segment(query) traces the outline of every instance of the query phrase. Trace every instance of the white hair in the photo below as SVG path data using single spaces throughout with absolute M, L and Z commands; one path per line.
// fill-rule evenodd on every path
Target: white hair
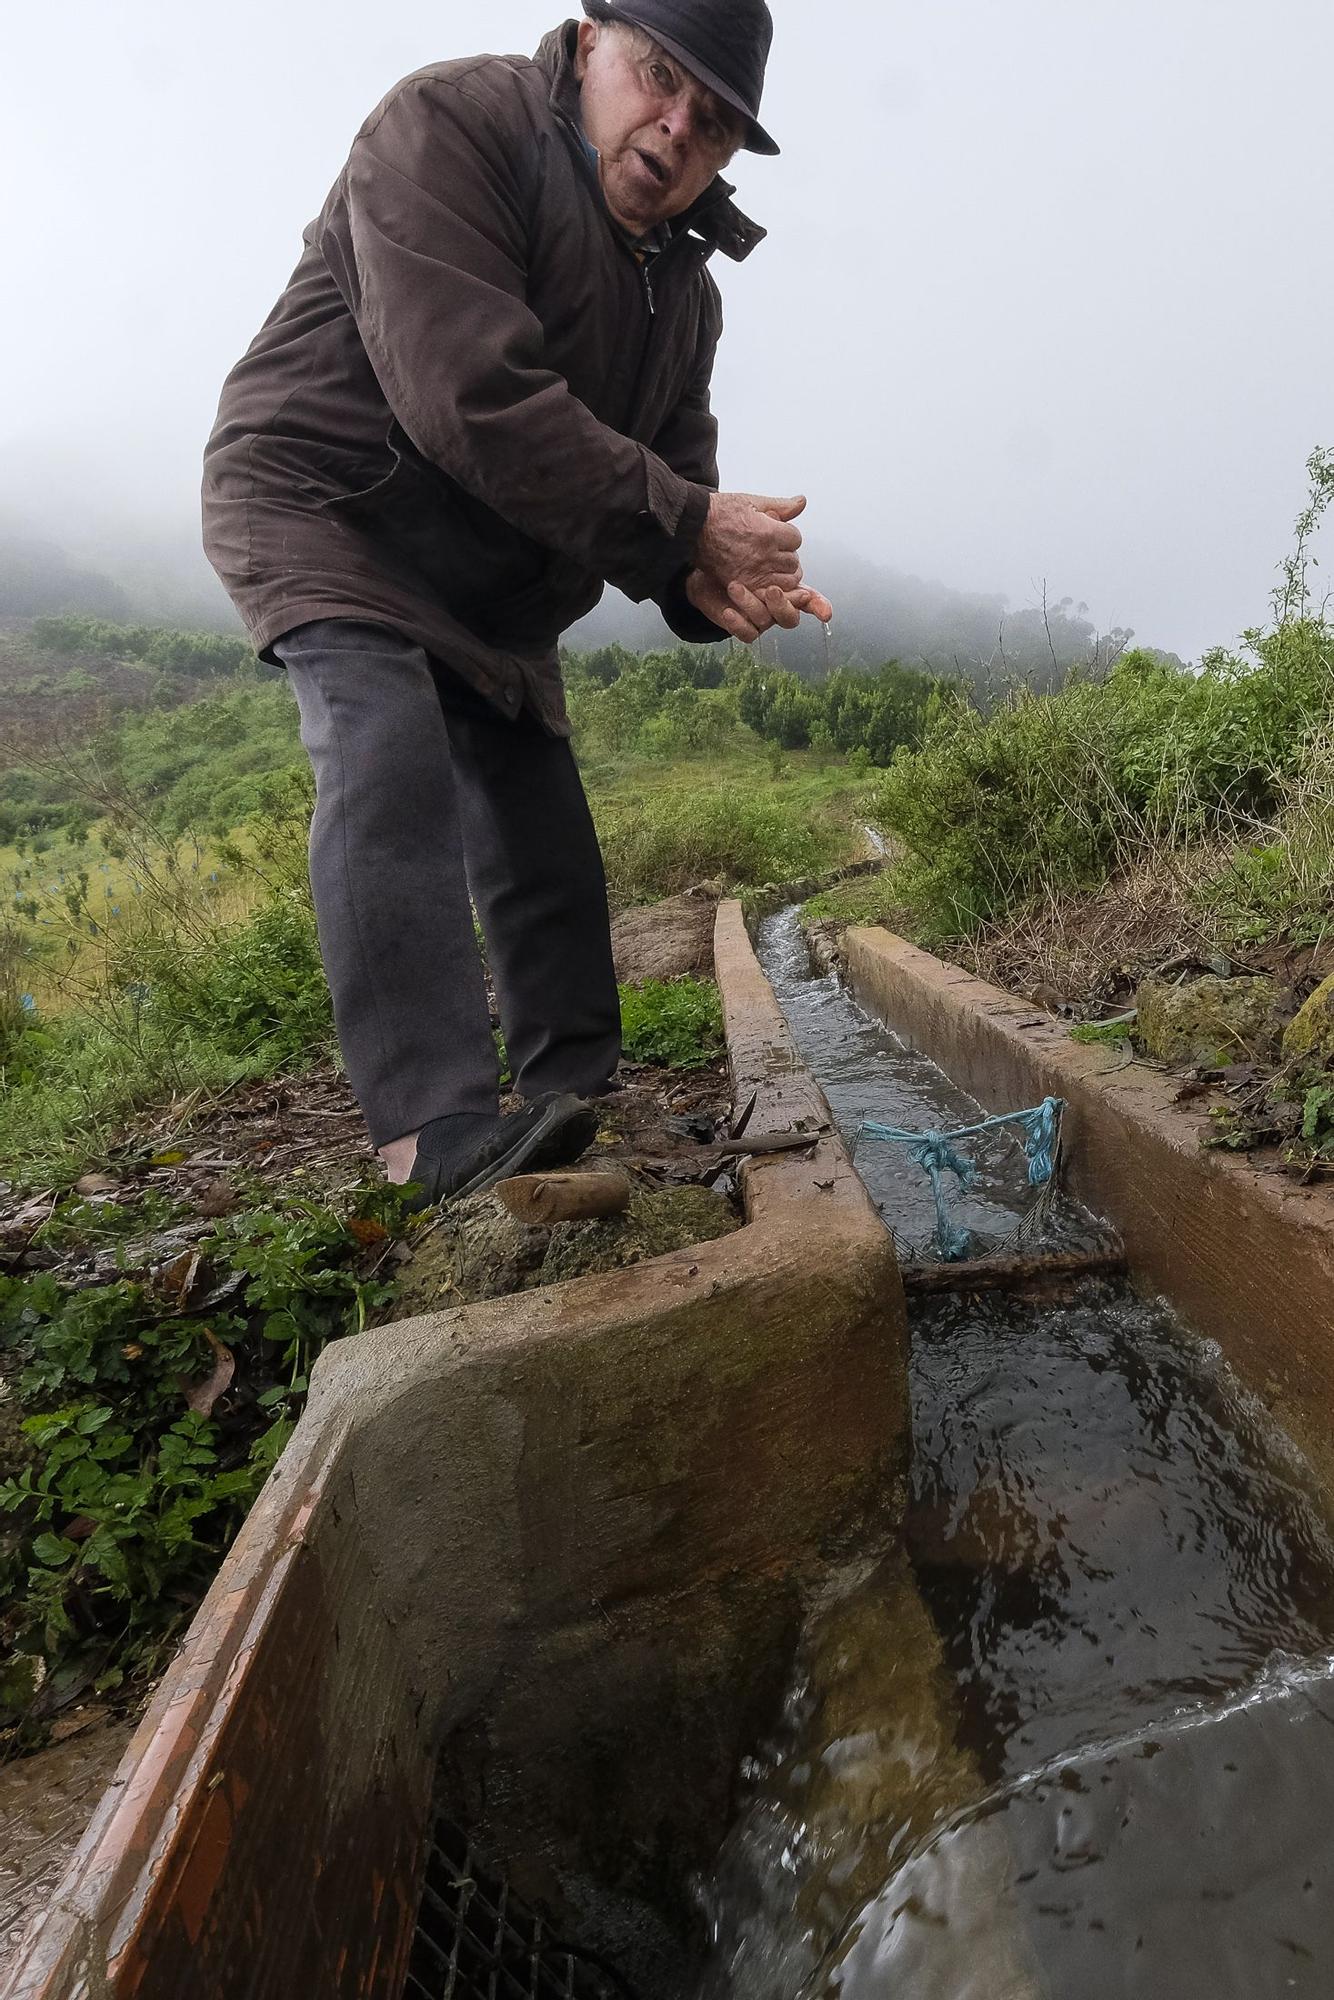
M 660 46 L 648 31 L 638 24 L 614 18 L 599 21 L 600 31 L 613 33 L 617 36 L 631 41 L 637 54 L 647 54 Z

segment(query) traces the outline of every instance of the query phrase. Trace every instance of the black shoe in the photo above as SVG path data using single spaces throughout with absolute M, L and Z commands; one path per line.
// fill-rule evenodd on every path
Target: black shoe
M 596 1136 L 600 1120 L 595 1109 L 574 1095 L 550 1093 L 530 1101 L 520 1111 L 486 1118 L 448 1117 L 429 1122 L 421 1131 L 410 1180 L 421 1192 L 407 1204 L 412 1210 L 481 1193 L 512 1175 L 571 1164 L 582 1156 Z

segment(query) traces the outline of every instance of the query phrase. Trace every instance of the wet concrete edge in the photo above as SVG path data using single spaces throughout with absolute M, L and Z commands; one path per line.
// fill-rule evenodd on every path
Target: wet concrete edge
M 546 1616 L 611 1621 L 605 1600 L 691 1595 L 714 1622 L 738 1584 L 790 1557 L 815 1562 L 840 1510 L 850 1519 L 872 1503 L 906 1442 L 905 1312 L 891 1245 L 797 1054 L 734 903 L 719 909 L 716 950 L 736 1092 L 757 1135 L 807 1120 L 822 1130 L 811 1152 L 752 1161 L 742 1175 L 749 1222 L 735 1236 L 625 1271 L 402 1323 L 336 1344 L 317 1365 L 309 1410 L 214 1583 L 55 1895 L 8 1976 L 4 2000 L 150 2000 L 318 1990 L 322 1996 L 393 1996 L 401 1982 L 434 1757 L 444 1730 L 513 1674 L 513 1628 L 535 1622 L 525 1592 Z M 605 1506 L 607 1479 L 621 1478 L 637 1413 L 624 1392 L 641 1377 L 675 1372 L 676 1431 L 633 1441 L 652 1495 L 619 1514 Z M 684 1420 L 703 1383 L 752 1456 L 746 1508 Z M 433 1509 L 431 1605 L 392 1516 L 404 1500 Z M 555 1496 L 577 1525 L 563 1548 L 544 1543 L 544 1483 L 565 1478 Z M 815 1430 L 819 1478 L 793 1479 L 789 1447 Z M 582 1430 L 575 1453 L 561 1432 L 563 1383 Z M 714 1577 L 672 1576 L 672 1561 L 707 1559 Z M 405 1419 L 437 1426 L 396 1452 Z M 600 1533 L 580 1536 L 581 1513 L 599 1510 Z M 715 1338 L 720 1316 L 734 1335 L 735 1358 Z
M 1073 1043 L 1064 1023 L 879 928 L 852 928 L 844 936 L 848 984 L 860 1003 L 942 1068 L 990 1112 L 1033 1105 L 1050 1093 L 1065 1098 L 1064 1182 L 1077 1197 L 1115 1222 L 1125 1241 L 1132 1274 L 1140 1288 L 1166 1297 L 1196 1331 L 1216 1341 L 1239 1376 L 1308 1456 L 1330 1501 L 1334 1492 L 1334 1189 L 1303 1187 L 1240 1156 L 1201 1147 L 1208 1115 L 1175 1103 L 1178 1079 L 1109 1050 Z

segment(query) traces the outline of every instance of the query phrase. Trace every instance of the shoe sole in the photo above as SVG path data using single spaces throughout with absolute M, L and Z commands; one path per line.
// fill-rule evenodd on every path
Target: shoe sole
M 598 1114 L 580 1099 L 569 1096 L 556 1099 L 537 1122 L 502 1156 L 439 1199 L 439 1205 L 459 1201 L 484 1192 L 520 1172 L 569 1165 L 582 1156 L 597 1135 Z

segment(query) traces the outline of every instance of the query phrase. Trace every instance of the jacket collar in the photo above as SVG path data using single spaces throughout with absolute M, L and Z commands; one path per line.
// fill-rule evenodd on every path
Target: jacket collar
M 706 257 L 716 249 L 733 260 L 742 263 L 768 234 L 733 203 L 735 188 L 719 175 L 692 206 L 668 225 L 674 238 L 691 233 L 702 241 Z M 551 77 L 550 104 L 555 114 L 572 132 L 583 155 L 587 148 L 580 120 L 580 91 L 574 71 L 574 52 L 578 24 L 572 20 L 549 32 L 538 47 L 535 60 Z

